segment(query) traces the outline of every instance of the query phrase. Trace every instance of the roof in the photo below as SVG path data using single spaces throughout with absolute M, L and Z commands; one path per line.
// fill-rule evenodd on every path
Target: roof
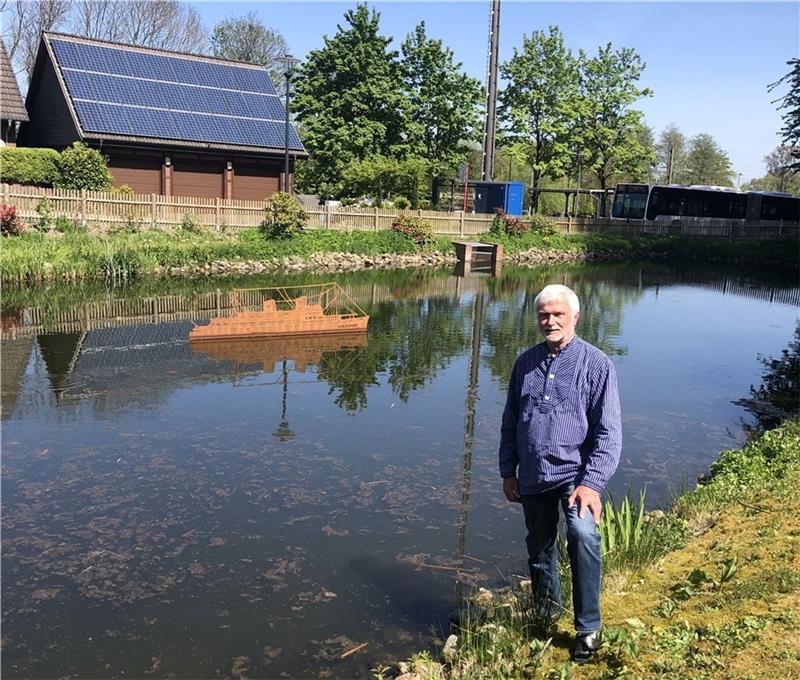
M 147 143 L 163 145 L 273 153 L 284 152 L 286 111 L 264 66 L 259 65 L 85 38 L 45 31 L 42 43 L 52 62 L 78 131 L 82 139 Z M 294 128 L 290 125 L 288 150 L 301 155 L 307 155 Z
M 5 120 L 22 121 L 29 121 L 28 116 L 14 71 L 3 41 L 0 39 L 0 118 Z

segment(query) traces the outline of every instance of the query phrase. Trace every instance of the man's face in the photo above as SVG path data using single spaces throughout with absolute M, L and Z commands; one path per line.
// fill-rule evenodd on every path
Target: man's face
M 575 329 L 580 313 L 572 311 L 565 298 L 560 299 L 540 304 L 537 310 L 539 330 L 552 347 L 561 347 L 567 344 L 575 335 Z

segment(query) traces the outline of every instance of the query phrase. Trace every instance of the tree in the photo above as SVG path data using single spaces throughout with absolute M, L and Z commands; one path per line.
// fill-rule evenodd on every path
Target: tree
M 781 144 L 763 158 L 768 172 L 764 177 L 753 179 L 741 188 L 748 190 L 786 192 L 794 194 L 800 194 L 800 172 L 792 169 L 793 160 L 791 147 Z
M 481 82 L 461 72 L 462 64 L 454 62 L 452 49 L 443 47 L 441 40 L 430 39 L 426 36 L 425 25 L 422 21 L 402 44 L 402 66 L 409 102 L 411 144 L 426 161 L 428 176 L 436 178 L 465 159 L 467 152 L 466 142 L 479 141 L 481 132 L 481 115 L 480 106 L 483 94 Z
M 687 142 L 685 136 L 675 124 L 671 124 L 661 132 L 658 143 L 656 144 L 657 166 L 659 170 L 658 183 L 670 184 L 675 182 L 677 177 L 684 173 L 686 146 Z
M 9 10 L 9 21 L 4 24 L 4 37 L 11 61 L 25 72 L 28 81 L 31 77 L 42 31 L 68 29 L 73 33 L 85 37 L 178 51 L 197 52 L 208 41 L 197 10 L 178 0 L 37 0 L 17 0 Z
M 32 74 L 39 46 L 42 31 L 57 30 L 65 24 L 72 7 L 72 0 L 17 0 L 12 6 L 9 12 L 9 21 L 4 23 L 4 41 L 8 50 L 10 60 L 21 67 L 25 74 L 25 90 Z
M 701 133 L 692 138 L 689 143 L 683 172 L 678 178 L 679 183 L 687 185 L 699 184 L 704 185 L 733 186 L 733 171 L 728 155 L 717 143 L 711 135 L 705 133 Z
M 375 197 L 379 201 L 403 196 L 409 200 L 412 208 L 418 208 L 420 197 L 424 192 L 427 163 L 422 158 L 408 158 L 401 160 L 384 156 L 375 156 L 370 158 L 352 160 L 342 171 L 343 194 L 352 197 L 368 196 Z
M 790 67 L 790 71 L 777 81 L 768 86 L 768 91 L 771 92 L 784 83 L 789 83 L 789 91 L 783 96 L 776 99 L 773 103 L 779 103 L 778 110 L 786 109 L 781 118 L 784 124 L 780 131 L 782 135 L 782 142 L 790 147 L 793 161 L 791 166 L 792 170 L 800 170 L 800 58 L 793 58 L 786 62 Z
M 288 53 L 288 46 L 282 34 L 278 31 L 267 27 L 257 17 L 256 13 L 252 12 L 240 17 L 230 17 L 216 24 L 211 37 L 211 47 L 214 55 L 228 59 L 260 64 L 266 67 L 274 84 L 278 87 L 284 76 L 282 57 Z
M 564 174 L 569 164 L 571 151 L 576 151 L 572 135 L 574 127 L 578 94 L 578 73 L 576 60 L 565 46 L 563 37 L 557 26 L 551 26 L 548 34 L 536 30 L 530 37 L 524 36 L 522 50 L 515 49 L 512 58 L 501 65 L 502 76 L 510 82 L 500 94 L 500 118 L 504 125 L 504 144 L 516 159 L 530 165 L 532 172 L 532 188 L 538 188 L 543 177 L 554 178 Z
M 333 38 L 324 37 L 324 48 L 311 51 L 298 73 L 292 107 L 303 130 L 303 142 L 310 155 L 304 166 L 302 180 L 303 189 L 326 198 L 337 198 L 343 195 L 342 171 L 350 162 L 376 156 L 403 158 L 409 150 L 407 128 L 409 102 L 403 87 L 402 69 L 397 52 L 389 49 L 390 39 L 379 34 L 379 14 L 361 4 L 345 13 L 346 26 L 339 25 Z
M 580 92 L 579 111 L 579 123 L 576 132 L 581 140 L 585 162 L 596 175 L 601 189 L 605 189 L 614 174 L 635 172 L 636 168 L 651 151 L 642 145 L 643 113 L 631 108 L 632 104 L 643 97 L 651 96 L 652 92 L 649 88 L 640 88 L 636 85 L 646 66 L 633 48 L 613 49 L 610 42 L 604 47 L 599 48 L 597 56 L 591 58 L 581 49 L 579 53 Z

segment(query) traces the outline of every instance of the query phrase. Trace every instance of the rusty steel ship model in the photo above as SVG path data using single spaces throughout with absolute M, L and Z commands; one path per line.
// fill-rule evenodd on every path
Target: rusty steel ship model
M 189 332 L 190 343 L 230 339 L 317 336 L 324 335 L 366 333 L 369 317 L 337 283 L 294 286 L 236 289 L 229 293 L 231 316 L 214 316 L 207 325 L 195 325 Z

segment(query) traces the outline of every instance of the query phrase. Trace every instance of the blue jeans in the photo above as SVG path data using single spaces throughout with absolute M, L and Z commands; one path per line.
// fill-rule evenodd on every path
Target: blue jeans
M 583 519 L 578 518 L 578 504 L 574 503 L 571 509 L 567 507 L 567 499 L 574 489 L 572 483 L 538 494 L 521 496 L 528 535 L 526 539 L 534 603 L 538 612 L 548 618 L 556 618 L 562 611 L 562 605 L 556 542 L 558 529 L 558 506 L 562 506 L 566 521 L 568 552 L 571 566 L 574 619 L 575 630 L 579 634 L 592 633 L 600 628 L 600 607 L 599 600 L 601 581 L 600 535 L 590 511 L 586 508 Z

